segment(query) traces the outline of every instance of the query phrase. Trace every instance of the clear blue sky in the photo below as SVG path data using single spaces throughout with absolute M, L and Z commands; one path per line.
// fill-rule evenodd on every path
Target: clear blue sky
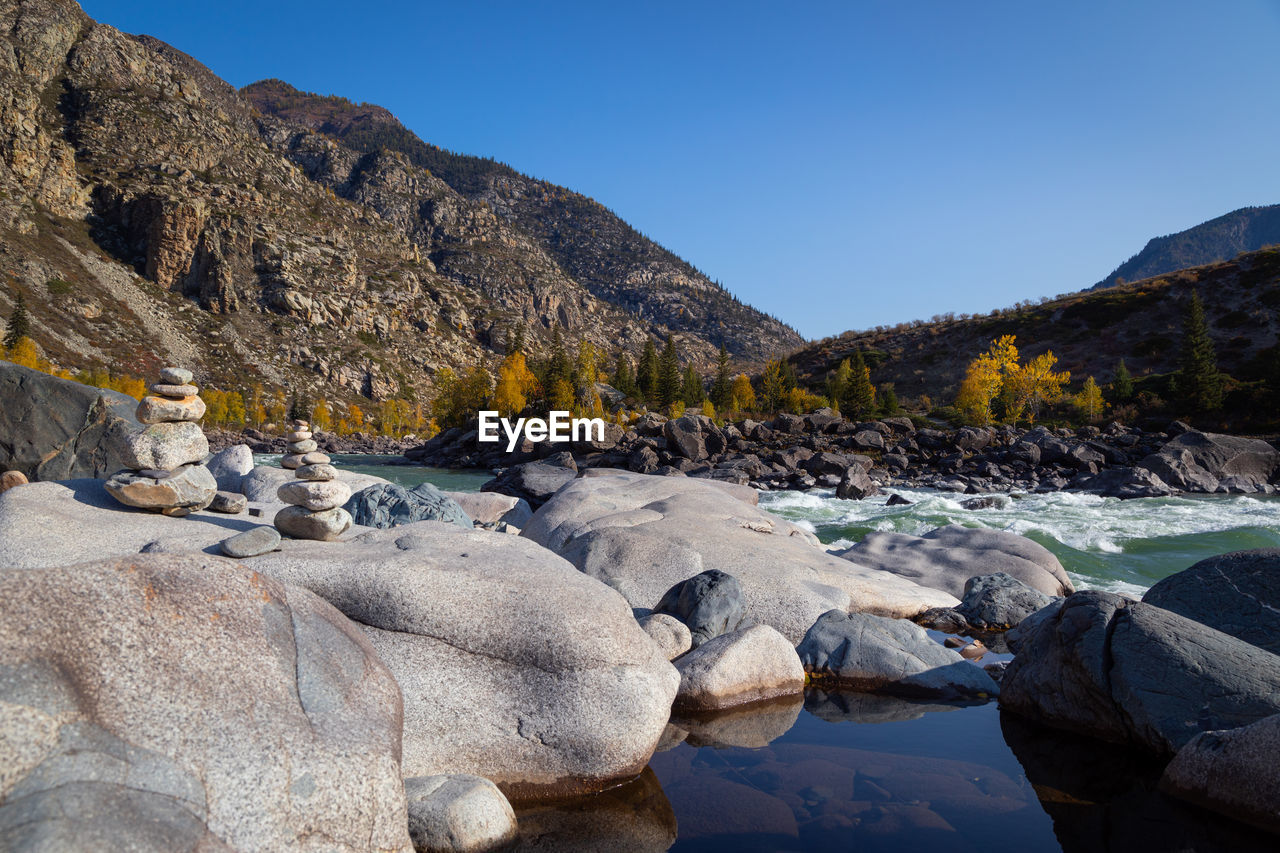
M 235 86 L 277 76 L 302 89 L 385 105 L 424 140 L 458 152 L 490 156 L 593 197 L 748 300 L 813 337 L 952 311 L 975 312 L 1090 286 L 1155 236 L 1174 232 L 1242 206 L 1280 202 L 1280 0 L 1108 2 L 646 2 L 246 2 L 226 0 L 215 5 L 149 1 L 86 0 L 88 14 L 128 32 L 152 34 L 191 54 Z

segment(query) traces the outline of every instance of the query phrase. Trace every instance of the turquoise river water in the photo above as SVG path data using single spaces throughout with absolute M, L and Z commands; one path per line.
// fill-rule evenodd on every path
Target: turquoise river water
M 674 720 L 644 775 L 629 785 L 576 802 L 519 808 L 520 850 L 631 851 L 985 851 L 1250 851 L 1277 850 L 1276 840 L 1164 797 L 1154 789 L 1161 767 L 1114 746 L 1053 732 L 999 711 L 995 702 L 963 706 L 810 690 L 804 697 L 713 718 Z M 1005 529 L 1033 538 L 1057 554 L 1079 588 L 1100 588 L 1138 596 L 1158 580 L 1213 554 L 1249 548 L 1280 547 L 1280 500 L 1245 497 L 1166 498 L 1123 501 L 1069 493 L 998 497 L 999 506 L 968 511 L 959 502 L 970 497 L 920 490 L 900 490 L 911 506 L 886 507 L 887 494 L 858 502 L 841 500 L 826 491 L 762 493 L 761 507 L 810 528 L 829 547 L 848 547 L 872 530 L 920 534 L 950 523 Z M 338 455 L 335 464 L 411 486 L 427 480 L 445 490 L 479 489 L 489 472 L 447 471 L 389 464 L 392 458 Z

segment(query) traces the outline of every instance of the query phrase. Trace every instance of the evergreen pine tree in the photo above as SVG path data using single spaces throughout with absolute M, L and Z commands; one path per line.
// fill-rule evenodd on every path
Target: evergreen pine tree
M 549 390 L 556 387 L 557 382 L 562 380 L 572 386 L 572 368 L 565 350 L 561 330 L 557 326 L 553 334 L 552 347 L 543 383 Z
M 892 416 L 897 414 L 900 410 L 900 405 L 896 395 L 895 389 L 893 383 L 885 383 L 880 386 L 878 395 L 879 399 L 881 413 L 886 416 Z
M 718 357 L 716 378 L 713 384 L 710 398 L 717 409 L 726 410 L 730 407 L 732 395 L 732 378 L 729 371 L 729 356 L 726 348 L 722 342 Z
M 1209 334 L 1202 304 L 1197 292 L 1193 291 L 1184 322 L 1180 368 L 1175 377 L 1175 391 L 1183 404 L 1200 413 L 1216 410 L 1221 406 L 1224 394 L 1223 377 L 1217 368 L 1216 352 Z
M 692 364 L 688 364 L 685 370 L 683 379 L 681 396 L 686 406 L 699 406 L 706 397 L 702 379 Z
M 854 419 L 868 417 L 875 409 L 875 389 L 871 382 L 869 370 L 860 350 L 855 350 L 850 359 L 851 374 L 848 387 L 844 398 L 841 402 L 841 411 L 847 418 Z
M 1130 400 L 1134 393 L 1133 381 L 1124 359 L 1121 359 L 1115 368 L 1114 377 L 1110 387 L 1111 395 L 1113 402 L 1122 402 Z
M 523 323 L 519 323 L 516 328 L 514 338 L 508 352 L 524 352 L 525 346 L 525 328 Z
M 636 384 L 632 369 L 631 362 L 625 351 L 619 350 L 616 356 L 614 371 L 610 380 L 611 385 L 626 396 L 634 396 L 637 392 Z
M 828 376 L 827 385 L 828 396 L 833 405 L 838 409 L 842 409 L 852 380 L 852 370 L 850 359 L 846 358 L 841 361 L 833 372 Z
M 25 304 L 24 294 L 19 290 L 16 296 L 14 306 L 9 318 L 3 344 L 5 350 L 13 350 L 21 338 L 30 336 L 30 320 Z
M 673 336 L 669 336 L 658 361 L 657 400 L 661 406 L 665 407 L 679 399 L 682 385 L 679 367 L 679 360 Z
M 637 369 L 637 382 L 640 395 L 647 402 L 651 402 L 657 399 L 658 393 L 659 362 L 653 338 L 648 336 Z
M 794 366 L 788 359 L 782 358 L 780 364 L 780 375 L 784 394 L 788 393 L 797 387 L 798 382 Z

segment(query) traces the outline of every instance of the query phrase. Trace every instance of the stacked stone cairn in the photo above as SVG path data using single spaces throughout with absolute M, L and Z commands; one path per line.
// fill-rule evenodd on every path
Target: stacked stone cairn
M 129 468 L 116 473 L 106 481 L 105 488 L 116 500 L 128 506 L 156 510 L 171 516 L 183 516 L 209 506 L 217 493 L 217 481 L 203 463 L 209 453 L 208 442 L 198 421 L 204 416 L 206 406 L 192 382 L 192 373 L 184 369 L 168 367 L 160 372 L 160 382 L 150 386 L 150 394 L 141 400 L 136 413 L 137 419 L 146 427 L 128 437 L 126 458 Z
M 280 500 L 290 505 L 276 514 L 274 525 L 281 533 L 297 539 L 336 540 L 352 525 L 352 516 L 342 507 L 352 495 L 350 487 L 337 479 L 337 469 L 330 464 L 330 457 L 318 451 L 307 421 L 293 421 L 288 448 L 290 453 L 282 459 L 282 467 L 295 470 L 296 481 L 279 486 L 277 493 Z

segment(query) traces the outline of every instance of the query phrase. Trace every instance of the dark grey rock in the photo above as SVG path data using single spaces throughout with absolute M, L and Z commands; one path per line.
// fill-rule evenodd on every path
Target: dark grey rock
M 906 506 L 913 505 L 913 502 L 899 494 L 895 493 L 890 495 L 886 503 L 886 506 Z
M 1002 682 L 1001 706 L 1046 724 L 1114 742 L 1132 744 L 1162 755 L 1174 753 L 1202 731 L 1236 728 L 1280 712 L 1280 657 L 1172 612 L 1105 592 L 1083 591 L 1037 613 L 1029 629 L 1025 621 L 1014 644 L 1017 653 Z
M 142 429 L 134 414 L 138 401 L 123 394 L 61 379 L 0 360 L 0 470 L 18 470 L 32 481 L 65 480 L 84 477 L 104 478 L 129 466 L 127 436 Z
M 1168 794 L 1270 831 L 1280 833 L 1280 764 L 1275 760 L 1280 753 L 1280 715 L 1275 715 L 1246 726 L 1228 731 L 1205 732 L 1197 736 L 1181 749 L 1166 769 L 1159 787 Z
M 844 499 L 860 500 L 868 496 L 878 494 L 878 488 L 870 478 L 865 467 L 858 465 L 852 465 L 845 471 L 836 491 L 837 497 Z
M 833 610 L 822 615 L 809 630 L 797 648 L 802 664 L 813 680 L 825 685 L 919 697 L 950 698 L 999 694 L 999 688 L 982 669 L 966 661 L 957 653 L 933 641 L 924 629 L 908 620 L 892 619 L 864 613 L 849 613 Z
M 374 485 L 353 494 L 344 506 L 355 524 L 383 529 L 421 521 L 433 520 L 451 523 L 469 530 L 473 528 L 473 521 L 458 503 L 427 482 L 408 490 L 396 484 Z
M 246 558 L 258 556 L 275 550 L 280 547 L 282 539 L 279 532 L 272 526 L 257 526 L 224 540 L 220 546 L 222 553 L 228 556 L 236 558 Z
M 1147 469 L 1140 467 L 1108 468 L 1096 474 L 1083 474 L 1076 477 L 1071 484 L 1072 488 L 1111 497 L 1126 499 L 1169 496 L 1175 491 L 1158 476 Z
M 719 570 L 708 570 L 675 585 L 665 593 L 654 610 L 655 613 L 665 613 L 678 619 L 690 629 L 693 649 L 718 636 L 737 630 L 743 626 L 745 615 L 745 601 L 741 585 L 735 577 Z
M 961 605 L 955 609 L 975 628 L 986 631 L 1003 631 L 1019 624 L 1028 616 L 1053 602 L 1051 597 L 1002 572 L 970 578 L 965 585 Z
M 703 434 L 703 426 L 699 417 L 686 415 L 679 418 L 667 421 L 663 426 L 663 433 L 670 449 L 687 459 L 697 462 L 705 460 L 708 454 Z
M 1280 549 L 1262 549 L 1231 553 L 1206 559 L 1155 584 L 1143 597 L 1143 602 L 1178 614 L 1276 654 L 1280 654 Z
M 1280 468 L 1280 452 L 1263 440 L 1188 430 L 1178 435 L 1157 452 L 1142 459 L 1141 466 L 1151 471 L 1176 490 L 1214 493 L 1220 480 L 1230 477 L 1240 484 L 1266 485 Z
M 535 510 L 546 502 L 563 486 L 577 477 L 577 468 L 558 464 L 549 459 L 521 464 L 507 469 L 494 479 L 482 485 L 480 490 L 502 493 L 526 499 Z M 659 473 L 661 469 L 655 469 L 653 473 Z

